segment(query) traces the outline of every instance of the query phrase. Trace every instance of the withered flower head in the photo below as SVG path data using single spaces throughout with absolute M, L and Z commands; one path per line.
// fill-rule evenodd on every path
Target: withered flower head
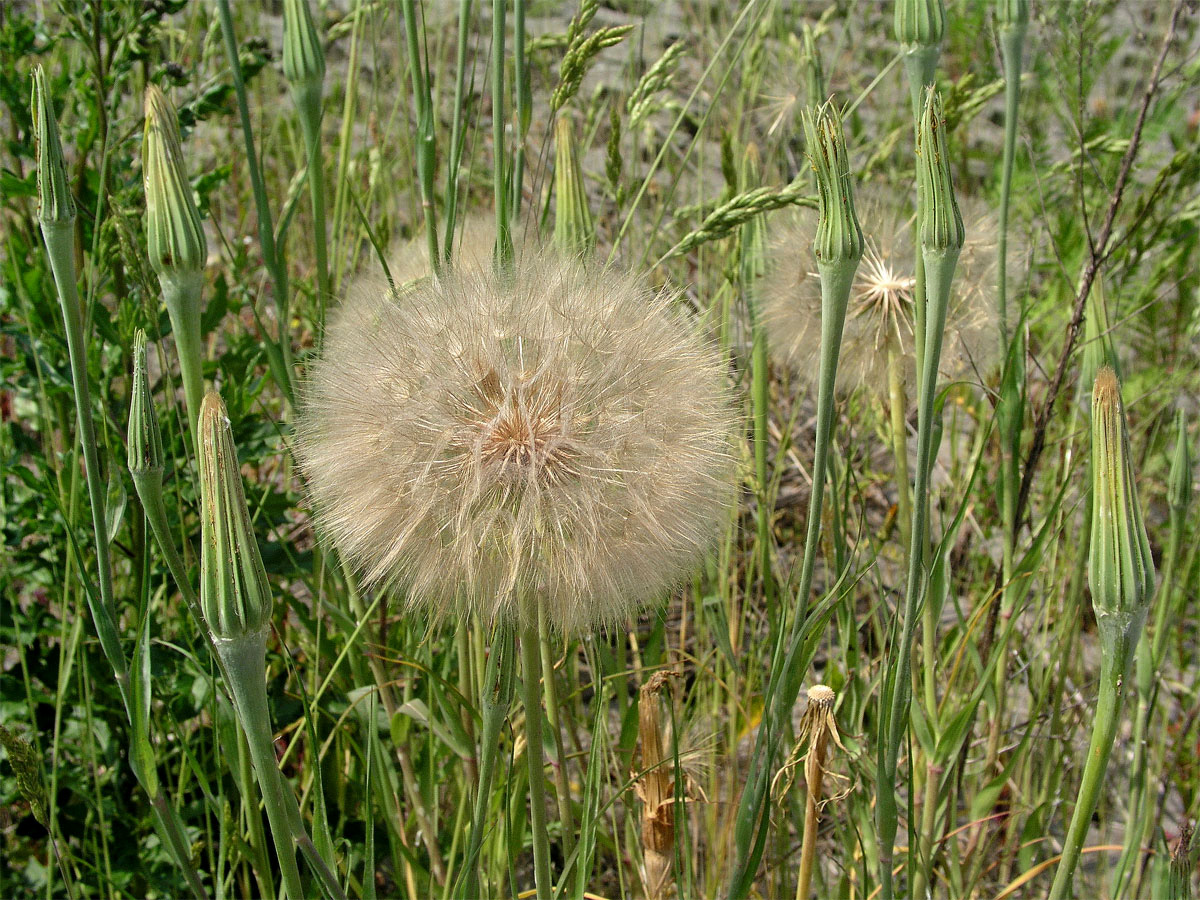
M 298 426 L 297 451 L 322 528 L 371 585 L 401 589 L 409 607 L 437 619 L 467 606 L 485 616 L 529 620 L 540 601 L 554 626 L 565 632 L 620 620 L 659 596 L 690 570 L 713 543 L 732 499 L 732 413 L 725 375 L 715 354 L 672 308 L 672 297 L 652 294 L 637 278 L 526 250 L 513 269 L 499 275 L 489 262 L 461 264 L 382 297 L 374 280 L 351 292 L 330 328 L 323 357 L 312 369 Z

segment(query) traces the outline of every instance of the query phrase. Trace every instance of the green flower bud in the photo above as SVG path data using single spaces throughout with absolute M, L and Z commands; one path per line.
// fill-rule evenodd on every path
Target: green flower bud
M 942 102 L 937 91 L 931 87 L 926 90 L 924 109 L 917 132 L 917 164 L 919 187 L 921 194 L 921 219 L 917 226 L 923 251 L 954 251 L 955 255 L 961 250 L 965 235 L 961 214 L 955 197 L 945 138 L 945 126 Z
M 894 28 L 896 40 L 907 50 L 914 47 L 925 48 L 938 47 L 942 42 L 946 25 L 946 16 L 943 0 L 897 0 L 894 7 Z
M 307 0 L 284 0 L 284 25 L 283 68 L 285 77 L 298 96 L 299 106 L 299 95 L 313 93 L 319 101 L 325 73 L 325 57 Z
M 225 406 L 216 392 L 209 392 L 202 402 L 199 419 L 200 446 L 199 469 L 202 507 L 201 606 L 204 617 L 214 638 L 230 640 L 259 633 L 269 622 L 272 606 L 269 587 L 245 499 L 237 457 Z
M 146 370 L 146 335 L 143 329 L 138 329 L 135 336 L 133 356 L 133 380 L 128 433 L 127 464 L 135 484 L 144 479 L 152 485 L 160 486 L 164 465 L 160 431 Z M 139 495 L 143 488 L 138 484 Z
M 1095 379 L 1092 404 L 1092 481 L 1093 505 L 1088 572 L 1093 604 L 1104 648 L 1131 647 L 1136 645 L 1155 586 L 1155 570 L 1138 500 L 1124 411 L 1117 376 L 1111 368 L 1102 366 Z M 1125 659 L 1116 661 L 1121 672 L 1129 661 Z
M 818 192 L 819 216 L 813 250 L 819 264 L 849 264 L 855 270 L 863 254 L 863 237 L 854 206 L 853 186 L 840 116 L 831 103 L 826 103 L 814 113 L 808 108 L 801 113 L 808 151 Z
M 1016 28 L 1023 31 L 1027 28 L 1030 14 L 1029 5 L 1029 0 L 996 0 L 995 7 L 996 26 L 1001 30 Z
M 585 256 L 593 253 L 596 241 L 595 227 L 589 207 L 581 171 L 575 151 L 572 124 L 568 116 L 564 114 L 558 117 L 555 127 L 556 152 L 555 177 L 555 213 L 554 242 L 561 253 L 573 256 Z
M 200 274 L 207 257 L 207 243 L 183 163 L 181 142 L 175 109 L 160 89 L 152 84 L 146 89 L 143 152 L 143 171 L 145 182 L 147 241 L 151 266 L 160 277 Z
M 37 162 L 36 167 L 39 202 L 39 218 L 43 223 L 52 224 L 70 223 L 75 219 L 76 209 L 70 189 L 55 115 L 43 67 L 39 65 L 34 69 L 33 80 L 32 108 L 37 148 Z
M 1190 505 L 1192 494 L 1192 468 L 1185 416 L 1183 410 L 1177 410 L 1176 423 L 1177 438 L 1168 479 L 1168 500 L 1173 514 L 1182 517 Z

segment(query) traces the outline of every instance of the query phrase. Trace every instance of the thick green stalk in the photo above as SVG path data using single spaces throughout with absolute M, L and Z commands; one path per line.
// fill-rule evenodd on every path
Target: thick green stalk
M 926 251 L 931 294 L 935 299 L 929 306 L 926 328 L 924 371 L 920 384 L 918 407 L 918 435 L 911 540 L 903 616 L 895 652 L 889 661 L 883 701 L 884 710 L 881 730 L 877 815 L 880 845 L 880 876 L 885 900 L 892 896 L 892 857 L 898 822 L 894 797 L 899 753 L 907 730 L 911 692 L 911 657 L 918 617 L 926 599 L 927 573 L 924 563 L 924 547 L 929 515 L 929 485 L 932 458 L 937 374 L 951 283 L 958 252 L 952 249 L 943 255 Z
M 306 898 L 296 857 L 297 843 L 294 837 L 294 825 L 301 819 L 294 794 L 286 784 L 278 768 L 265 687 L 266 676 L 265 661 L 265 629 L 233 638 L 214 637 L 214 644 L 230 676 L 227 682 L 239 720 L 246 736 L 252 762 L 260 787 L 279 861 L 285 896 L 291 900 Z
M 1005 127 L 1003 151 L 997 256 L 998 274 L 998 309 L 1001 349 L 1002 353 L 1008 353 L 1009 337 L 1007 299 L 1007 246 L 1012 174 L 1014 168 L 1019 106 L 1022 53 L 1025 33 L 1023 28 L 1001 28 L 1000 39 L 1005 75 Z
M 1122 684 L 1133 649 L 1133 642 L 1126 637 L 1119 640 L 1116 646 L 1103 648 L 1098 701 L 1093 720 L 1093 729 L 1076 803 L 1068 829 L 1064 847 L 1049 896 L 1049 900 L 1064 900 L 1071 896 L 1071 885 L 1074 873 L 1100 794 L 1118 726 L 1123 697 Z
M 203 273 L 169 274 L 165 273 L 160 276 L 160 282 L 171 323 L 183 384 L 190 434 L 196 447 L 196 428 L 200 407 L 205 391 L 202 371 L 203 357 L 203 343 L 201 329 L 201 304 L 200 299 L 203 283 Z
M 323 325 L 325 305 L 332 296 L 332 290 L 328 260 L 328 240 L 326 222 L 326 207 L 324 166 L 320 127 L 320 113 L 313 117 L 302 112 L 300 119 L 305 141 L 308 170 L 308 178 L 314 225 L 314 249 L 317 272 L 318 307 L 321 312 L 320 319 Z M 319 336 L 324 328 L 318 328 Z
M 537 900 L 554 900 L 554 887 L 550 866 L 549 839 L 546 821 L 542 729 L 541 693 L 539 689 L 539 678 L 542 669 L 539 653 L 536 626 L 524 625 L 521 630 L 520 645 L 522 660 L 522 681 L 525 716 L 526 753 L 528 762 L 530 815 Z

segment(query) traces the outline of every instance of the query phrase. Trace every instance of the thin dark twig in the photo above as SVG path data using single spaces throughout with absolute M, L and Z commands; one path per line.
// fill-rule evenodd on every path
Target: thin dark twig
M 1101 266 L 1110 257 L 1109 242 L 1127 183 L 1140 146 L 1143 128 L 1153 99 L 1160 85 L 1163 66 L 1176 34 L 1177 27 L 1186 0 L 1176 0 L 1160 52 L 1142 97 L 1135 126 L 1121 165 L 1101 231 L 1091 251 L 1076 298 L 1065 341 L 1045 401 L 1035 414 L 1033 437 L 1019 492 L 1014 527 L 1019 528 L 1030 492 L 1034 474 L 1045 446 L 1046 429 L 1064 381 L 1067 369 L 1080 331 L 1089 294 Z

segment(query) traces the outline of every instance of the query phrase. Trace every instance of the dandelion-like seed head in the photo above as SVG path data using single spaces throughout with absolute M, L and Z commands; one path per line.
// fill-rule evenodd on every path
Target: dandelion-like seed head
M 878 393 L 887 392 L 887 360 L 889 349 L 898 353 L 908 383 L 915 378 L 914 339 L 914 255 L 911 193 L 866 186 L 858 192 L 857 204 L 864 235 L 864 254 L 852 286 L 839 363 L 839 389 L 848 392 L 861 388 Z M 799 376 L 816 380 L 819 359 L 821 296 L 816 261 L 811 248 L 817 218 L 813 210 L 801 209 L 774 226 L 763 290 L 773 356 Z M 996 282 L 997 253 L 994 215 L 980 203 L 963 202 L 963 217 L 971 222 L 956 270 L 939 373 L 945 379 L 959 379 L 985 373 L 998 362 Z M 1012 251 L 1009 262 L 1009 284 L 1018 284 L 1018 251 Z
M 688 573 L 712 544 L 732 502 L 734 420 L 726 376 L 715 354 L 673 307 L 671 296 L 654 294 L 634 277 L 525 249 L 512 270 L 498 274 L 488 259 L 456 264 L 437 279 L 420 279 L 389 295 L 371 278 L 352 291 L 328 330 L 324 355 L 312 368 L 298 428 L 297 451 L 322 527 L 371 585 L 402 590 L 408 606 L 437 618 L 465 608 L 493 617 L 529 620 L 540 601 L 554 627 L 567 632 L 620 620 L 662 594 Z

